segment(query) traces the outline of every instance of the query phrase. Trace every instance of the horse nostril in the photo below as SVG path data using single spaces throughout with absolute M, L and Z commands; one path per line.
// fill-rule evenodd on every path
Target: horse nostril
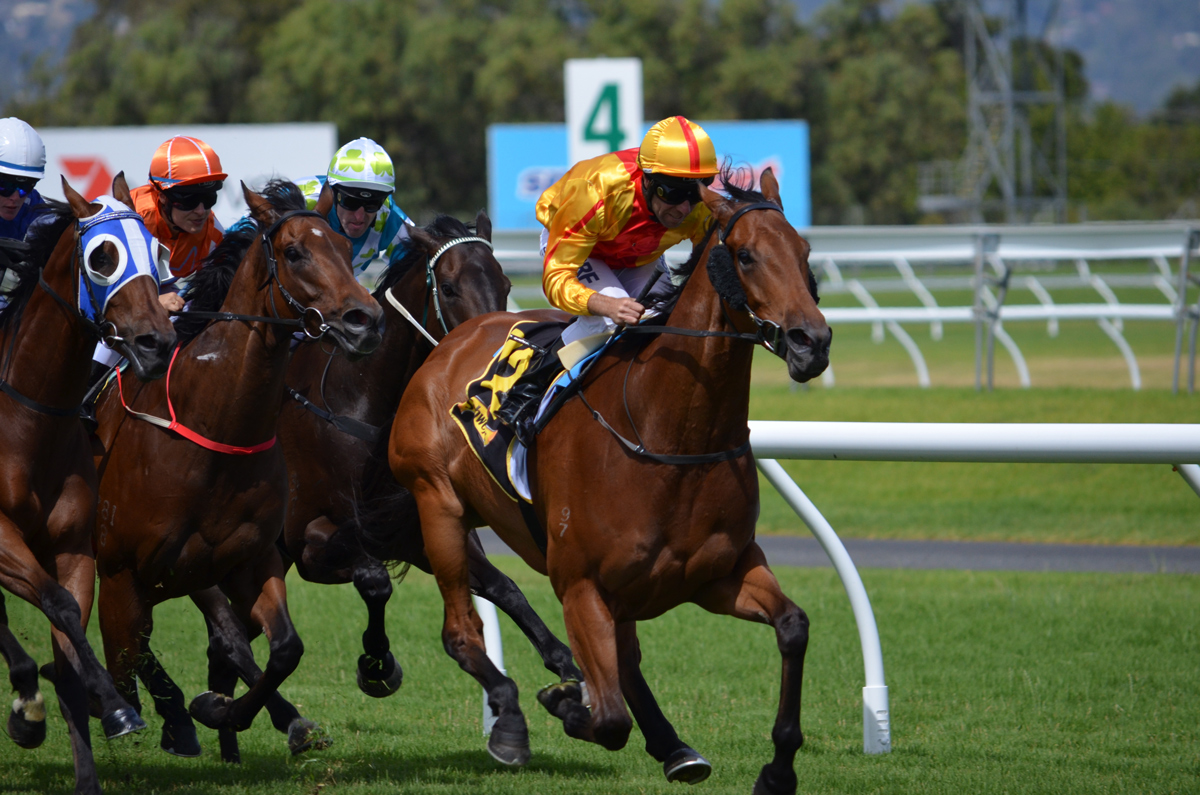
M 796 348 L 815 348 L 813 339 L 803 330 L 799 328 L 794 328 L 786 331 L 786 336 L 789 346 Z
M 345 326 L 360 329 L 369 327 L 372 323 L 372 319 L 368 313 L 360 309 L 355 309 L 344 314 L 342 319 Z
M 163 340 L 157 334 L 143 334 L 135 337 L 133 342 L 135 347 L 143 354 L 156 354 L 166 347 Z

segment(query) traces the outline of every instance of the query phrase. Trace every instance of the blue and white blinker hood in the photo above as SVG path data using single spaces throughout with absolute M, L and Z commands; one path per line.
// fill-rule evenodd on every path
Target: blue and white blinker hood
M 150 276 L 158 287 L 162 282 L 161 274 L 168 273 L 169 251 L 147 229 L 141 216 L 111 196 L 100 196 L 93 201 L 104 206 L 96 215 L 78 221 L 79 249 L 82 260 L 79 278 L 79 311 L 92 322 L 101 322 L 110 299 L 134 278 L 143 275 Z M 117 264 L 111 275 L 105 276 L 90 267 L 90 257 L 103 242 L 111 242 L 117 250 Z

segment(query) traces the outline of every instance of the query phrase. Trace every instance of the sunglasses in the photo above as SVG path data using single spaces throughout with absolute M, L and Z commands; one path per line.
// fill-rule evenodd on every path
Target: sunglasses
M 36 180 L 29 181 L 23 180 L 8 180 L 4 181 L 0 181 L 0 197 L 7 198 L 16 192 L 22 199 L 30 194 L 36 184 Z
M 206 210 L 210 210 L 217 202 L 217 195 L 216 191 L 189 194 L 178 197 L 167 195 L 168 200 L 172 208 L 182 211 L 187 212 L 194 210 L 197 206 L 202 204 Z
M 377 213 L 381 208 L 387 197 L 374 196 L 370 198 L 364 198 L 353 196 L 341 191 L 335 191 L 335 198 L 338 205 L 348 211 L 353 212 L 361 208 L 369 214 Z
M 661 179 L 656 182 L 654 187 L 655 195 L 666 204 L 674 206 L 687 202 L 694 204 L 700 203 L 699 184 L 709 185 L 713 182 L 712 178 L 698 180 L 686 179 L 674 180 L 669 182 Z

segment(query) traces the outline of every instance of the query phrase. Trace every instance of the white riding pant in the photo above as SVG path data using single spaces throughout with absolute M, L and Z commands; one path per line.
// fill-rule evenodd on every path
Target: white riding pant
M 639 267 L 613 270 L 604 261 L 591 256 L 580 267 L 577 273 L 578 281 L 604 295 L 616 298 L 639 296 L 663 258 Z M 618 325 L 611 318 L 595 315 L 585 315 L 580 317 L 563 331 L 562 338 L 565 345 L 583 338 L 603 333 L 612 333 Z M 548 231 L 543 228 L 540 238 L 541 253 L 544 260 L 548 242 Z M 651 310 L 643 314 L 643 319 L 659 313 Z

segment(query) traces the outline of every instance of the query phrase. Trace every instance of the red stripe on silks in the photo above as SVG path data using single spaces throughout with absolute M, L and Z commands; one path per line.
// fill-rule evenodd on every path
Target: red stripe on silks
M 681 116 L 677 116 L 676 119 L 680 124 L 689 152 L 690 164 L 692 172 L 698 172 L 700 165 L 700 157 L 698 143 L 692 130 L 686 119 Z
M 544 269 L 546 264 L 551 259 L 558 246 L 567 238 L 581 229 L 594 217 L 603 204 L 603 199 L 601 199 L 575 224 L 570 227 L 554 245 L 554 246 L 548 249 L 544 261 Z
M 241 455 L 248 455 L 264 451 L 271 448 L 277 441 L 276 435 L 262 443 L 247 447 L 228 445 L 210 440 L 189 429 L 177 422 L 169 392 L 170 384 L 170 374 L 179 351 L 178 346 L 173 353 L 166 377 L 165 388 L 169 412 L 172 420 L 166 429 L 177 433 L 184 438 L 210 451 L 226 454 Z M 120 366 L 116 370 L 120 400 L 126 411 L 133 415 L 138 417 L 138 412 L 133 411 L 127 404 L 124 397 Z

